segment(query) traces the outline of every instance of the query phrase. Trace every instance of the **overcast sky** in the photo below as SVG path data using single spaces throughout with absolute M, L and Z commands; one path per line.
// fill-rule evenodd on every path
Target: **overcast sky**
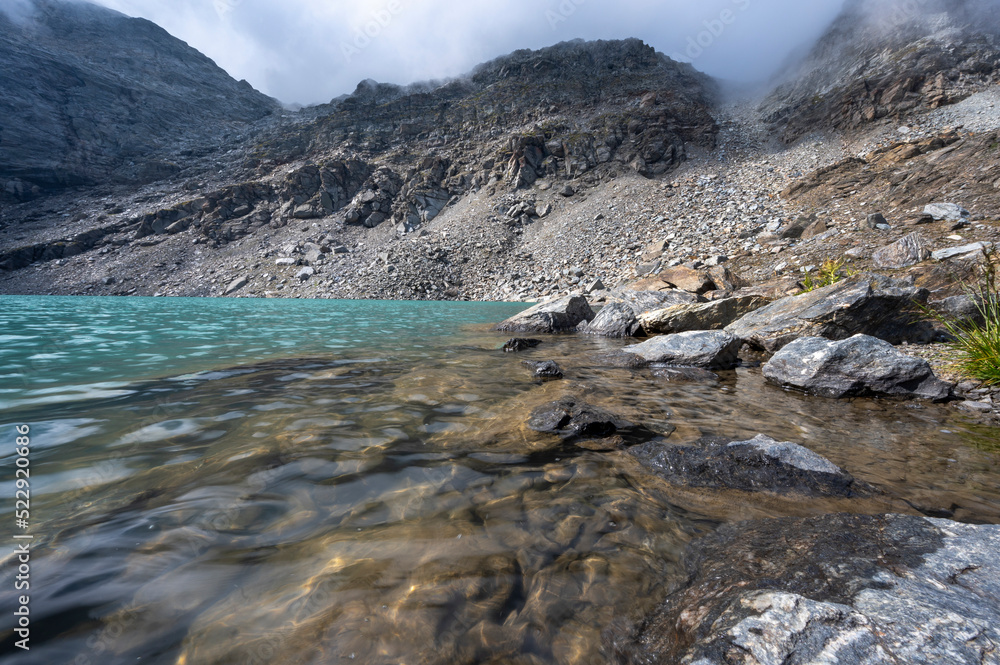
M 574 38 L 603 39 L 638 37 L 665 54 L 692 62 L 697 68 L 715 76 L 753 81 L 771 75 L 792 53 L 815 40 L 838 13 L 844 0 L 504 0 L 200 0 L 97 0 L 102 4 L 130 15 L 148 18 L 204 53 L 238 79 L 246 79 L 258 89 L 287 103 L 319 103 L 352 91 L 362 79 L 399 83 L 461 75 L 479 63 L 520 48 L 538 48 Z

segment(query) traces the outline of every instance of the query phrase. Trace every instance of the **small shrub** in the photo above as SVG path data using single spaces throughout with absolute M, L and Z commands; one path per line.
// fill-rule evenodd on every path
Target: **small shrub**
M 846 278 L 854 276 L 856 271 L 849 268 L 845 268 L 846 260 L 843 259 L 836 261 L 827 258 L 818 270 L 815 280 L 811 273 L 806 273 L 802 281 L 802 285 L 805 292 L 810 292 L 839 282 Z

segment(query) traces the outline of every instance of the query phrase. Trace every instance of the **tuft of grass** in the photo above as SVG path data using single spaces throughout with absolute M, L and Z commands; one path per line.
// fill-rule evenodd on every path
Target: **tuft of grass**
M 802 286 L 805 292 L 810 292 L 839 282 L 846 278 L 854 276 L 857 272 L 853 269 L 845 268 L 846 260 L 842 259 L 837 261 L 830 259 L 826 259 L 818 270 L 816 278 L 813 278 L 812 273 L 806 273 L 802 281 Z
M 992 249 L 983 249 L 984 261 L 980 269 L 981 275 L 977 284 L 973 286 L 965 285 L 966 294 L 975 302 L 979 316 L 970 318 L 948 317 L 936 312 L 930 312 L 931 316 L 940 322 L 952 338 L 949 344 L 960 355 L 956 365 L 963 373 L 988 385 L 1000 385 L 1000 291 L 1000 275 L 996 264 L 997 252 Z

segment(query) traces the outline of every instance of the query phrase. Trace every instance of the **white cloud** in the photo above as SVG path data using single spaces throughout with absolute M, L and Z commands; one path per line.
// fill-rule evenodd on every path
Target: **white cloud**
M 480 2 L 461 0 L 97 0 L 102 4 L 130 15 L 148 18 L 213 59 L 236 78 L 245 78 L 257 88 L 286 102 L 316 103 L 350 91 L 364 78 L 397 83 L 460 75 L 481 62 L 520 48 L 539 48 L 572 38 L 603 39 L 638 37 L 664 53 L 692 59 L 696 67 L 715 76 L 747 80 L 763 78 L 773 73 L 794 49 L 817 38 L 843 5 L 843 0 L 585 0 L 516 0 Z

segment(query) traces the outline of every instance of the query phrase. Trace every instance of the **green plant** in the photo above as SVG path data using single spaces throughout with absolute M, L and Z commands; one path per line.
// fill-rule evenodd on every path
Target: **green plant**
M 825 287 L 839 282 L 845 278 L 851 277 L 857 274 L 856 270 L 849 268 L 845 268 L 846 260 L 842 259 L 837 261 L 830 259 L 826 259 L 818 270 L 815 280 L 811 273 L 806 273 L 802 281 L 802 285 L 805 292 L 810 292 L 819 288 Z
M 957 368 L 969 376 L 990 385 L 1000 384 L 1000 291 L 1000 277 L 997 266 L 997 252 L 992 249 L 983 248 L 984 261 L 980 269 L 980 279 L 975 286 L 965 285 L 966 294 L 975 304 L 978 316 L 964 317 L 949 316 L 925 309 L 930 315 L 941 323 L 952 338 L 949 344 L 958 354 Z

